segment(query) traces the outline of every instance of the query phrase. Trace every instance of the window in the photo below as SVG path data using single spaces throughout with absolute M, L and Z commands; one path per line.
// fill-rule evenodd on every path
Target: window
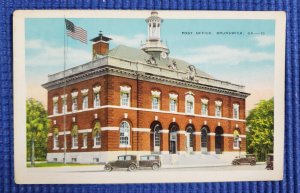
M 242 138 L 240 138 L 238 130 L 235 130 L 233 134 L 233 149 L 240 149 L 240 139 Z
M 82 96 L 83 94 L 82 108 L 83 109 L 88 109 L 88 89 L 85 89 L 81 90 Z
M 222 117 L 222 101 L 215 101 L 215 116 L 218 117 Z
M 159 91 L 151 91 L 152 97 L 152 109 L 155 110 L 159 110 L 160 108 L 160 96 L 161 92 Z
M 170 111 L 173 112 L 177 112 L 177 101 L 178 95 L 176 94 L 169 94 L 170 98 Z
M 58 103 L 56 101 L 53 105 L 53 112 L 54 116 L 56 114 L 58 114 Z
M 59 137 L 58 133 L 56 134 L 54 134 L 53 141 L 53 149 L 59 149 L 59 139 L 58 135 Z
M 75 133 L 72 137 L 72 148 L 78 148 L 78 135 L 76 134 Z
M 87 109 L 88 107 L 88 96 L 86 95 L 84 96 L 83 97 L 83 102 L 82 109 Z
M 72 140 L 72 147 L 73 149 L 77 149 L 78 147 L 78 126 L 77 125 L 73 125 L 72 132 L 71 130 Z
M 53 97 L 52 101 L 53 99 L 53 112 L 54 116 L 56 114 L 58 114 L 58 97 L 56 96 L 57 97 Z
M 194 97 L 190 91 L 186 96 L 185 98 L 186 112 L 188 114 L 194 114 Z
M 94 93 L 94 107 L 100 107 L 100 94 L 98 93 Z
M 76 163 L 77 162 L 77 158 L 73 158 L 71 159 L 72 163 Z
M 207 116 L 208 114 L 208 99 L 203 98 L 202 100 L 201 98 L 201 115 L 203 115 Z
M 233 104 L 233 118 L 235 119 L 239 119 L 239 104 Z
M 153 97 L 152 100 L 152 109 L 157 110 L 159 110 L 160 106 L 159 108 L 159 98 L 157 97 Z
M 97 148 L 101 147 L 101 126 L 99 121 L 96 121 L 94 125 L 93 132 L 93 138 L 94 144 L 93 148 Z
M 94 147 L 100 147 L 101 145 L 101 136 L 99 132 L 98 131 L 95 135 L 94 140 Z
M 61 96 L 62 100 L 62 113 L 66 113 L 67 111 L 67 95 L 63 95 Z
M 120 96 L 120 105 L 122 106 L 129 107 L 130 105 L 130 93 L 131 87 L 125 86 L 120 86 L 120 91 L 121 89 Z
M 94 99 L 93 104 L 94 102 L 94 107 L 100 107 L 100 91 L 101 87 L 99 86 L 95 86 L 93 89 L 94 95 Z
M 78 98 L 72 98 L 72 111 L 77 111 L 78 110 L 77 99 Z
M 126 147 L 131 145 L 129 145 L 130 139 L 130 126 L 128 122 L 124 121 L 123 121 L 120 126 L 120 147 Z
M 87 148 L 87 133 L 84 133 L 83 136 L 83 148 Z
M 97 158 L 93 158 L 93 162 L 95 163 L 99 163 L 99 160 L 101 159 Z

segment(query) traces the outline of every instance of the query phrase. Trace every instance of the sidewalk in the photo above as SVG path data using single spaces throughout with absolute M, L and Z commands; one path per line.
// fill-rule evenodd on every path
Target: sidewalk
M 217 167 L 232 166 L 232 164 L 230 163 L 223 163 L 221 164 L 197 164 L 187 165 L 179 164 L 167 165 L 163 165 L 160 167 L 164 169 L 179 168 L 193 168 L 210 167 Z M 265 164 L 265 162 L 257 162 L 256 165 L 261 165 Z

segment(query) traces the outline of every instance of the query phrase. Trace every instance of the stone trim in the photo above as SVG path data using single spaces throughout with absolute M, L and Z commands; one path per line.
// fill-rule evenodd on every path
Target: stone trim
M 82 129 L 77 131 L 79 132 L 77 133 L 88 133 L 92 132 L 92 129 Z
M 95 93 L 99 93 L 101 89 L 101 86 L 96 86 L 94 87 L 93 88 L 93 92 Z
M 70 111 L 65 113 L 66 115 L 69 114 L 74 114 L 83 112 L 90 111 L 98 109 L 112 108 L 121 109 L 135 110 L 152 112 L 161 113 L 173 114 L 180 115 L 186 115 L 198 117 L 207 118 L 221 119 L 225 120 L 229 120 L 245 122 L 247 121 L 244 119 L 236 119 L 225 117 L 208 116 L 199 114 L 187 114 L 183 112 L 173 112 L 161 110 L 147 109 L 143 108 L 129 107 L 113 105 L 104 105 L 106 106 L 102 106 L 94 108 L 90 108 L 81 110 L 77 110 L 76 112 L 72 112 Z M 65 114 L 56 114 L 54 115 L 49 115 L 48 118 L 62 116 Z
M 101 131 L 119 131 L 119 127 L 101 127 Z
M 139 132 L 150 132 L 151 129 L 149 128 L 132 128 L 132 131 Z

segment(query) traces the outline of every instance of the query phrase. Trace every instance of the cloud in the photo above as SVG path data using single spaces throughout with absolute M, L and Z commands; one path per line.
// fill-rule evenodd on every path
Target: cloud
M 259 47 L 263 47 L 271 45 L 275 44 L 274 43 L 274 36 L 269 35 L 271 36 L 264 35 L 266 36 L 255 36 L 254 39 L 257 43 L 257 44 Z
M 273 53 L 261 52 L 257 52 L 249 50 L 250 49 L 232 48 L 227 46 L 219 45 L 212 45 L 214 46 L 201 47 L 190 49 L 188 49 L 186 54 L 182 55 L 176 56 L 176 58 L 180 58 L 185 60 L 193 64 L 199 64 L 222 65 L 236 65 L 240 64 L 244 62 L 253 62 L 270 61 L 274 59 Z
M 33 39 L 35 40 L 27 40 L 26 43 L 26 47 L 28 55 L 26 57 L 26 65 L 29 66 L 44 66 L 42 65 L 49 66 L 62 66 L 64 62 L 64 47 L 54 46 L 56 45 L 51 45 L 48 43 L 38 39 Z M 67 66 L 68 68 L 82 64 L 87 62 L 91 60 L 92 58 L 92 54 L 86 50 L 69 47 L 67 50 Z
M 111 34 L 110 37 L 111 37 L 113 42 L 118 45 L 121 44 L 132 47 L 134 47 L 138 48 L 140 45 L 141 41 L 144 41 L 146 38 L 145 34 L 137 34 L 130 38 L 125 36 L 115 35 Z

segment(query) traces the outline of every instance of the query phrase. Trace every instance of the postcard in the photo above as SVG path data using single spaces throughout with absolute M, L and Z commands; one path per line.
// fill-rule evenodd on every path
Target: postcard
M 103 10 L 86 11 L 80 10 L 19 10 L 14 13 L 13 22 L 14 86 L 14 133 L 15 181 L 19 184 L 95 184 L 201 182 L 282 180 L 283 176 L 285 64 L 285 12 L 177 11 L 147 10 L 143 11 Z

